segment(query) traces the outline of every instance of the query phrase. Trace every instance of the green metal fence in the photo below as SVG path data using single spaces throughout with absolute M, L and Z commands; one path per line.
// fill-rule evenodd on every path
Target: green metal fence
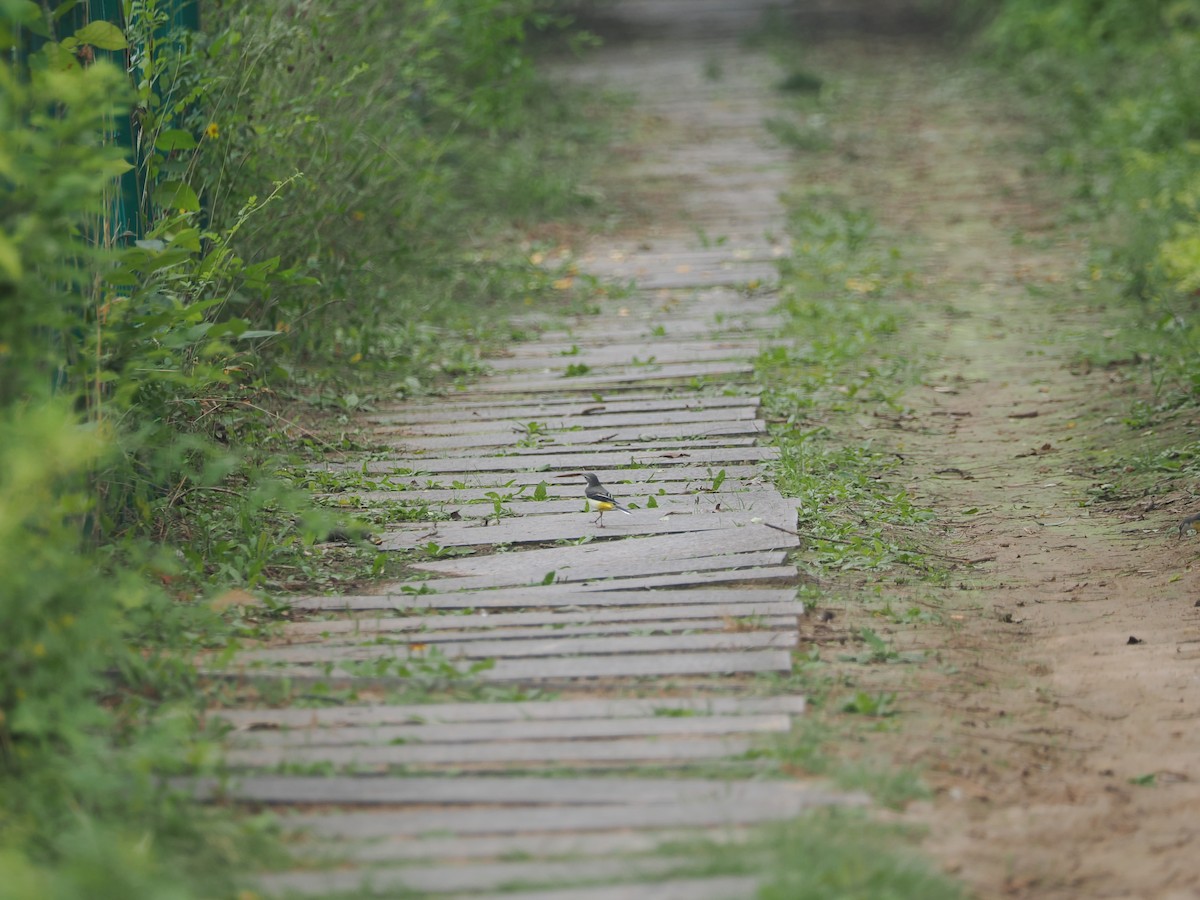
M 125 32 L 127 25 L 125 11 L 127 0 L 80 0 L 73 4 L 41 4 L 45 21 L 23 30 L 15 49 L 16 62 L 20 66 L 49 42 L 78 32 L 93 22 L 108 22 Z M 141 184 L 142 168 L 137 157 L 136 123 L 133 117 L 123 117 L 114 123 L 113 139 L 127 150 L 128 156 L 134 167 L 121 178 L 118 193 L 113 202 L 112 215 L 115 233 L 130 239 L 143 236 L 145 230 L 145 211 L 139 199 L 146 194 L 146 185 Z M 156 38 L 164 39 L 183 30 L 199 31 L 201 25 L 200 0 L 157 0 L 156 9 L 166 14 L 164 23 L 155 33 Z M 126 71 L 131 71 L 131 61 L 141 49 L 135 46 L 120 50 L 107 50 L 89 46 L 86 53 L 94 58 L 105 58 Z

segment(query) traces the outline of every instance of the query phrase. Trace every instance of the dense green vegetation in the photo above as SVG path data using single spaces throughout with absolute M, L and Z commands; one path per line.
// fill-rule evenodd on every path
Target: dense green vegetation
M 221 647 L 271 613 L 210 600 L 228 586 L 273 589 L 312 581 L 314 544 L 332 521 L 279 474 L 336 443 L 294 423 L 306 410 L 347 412 L 377 393 L 427 392 L 478 366 L 481 338 L 513 308 L 563 295 L 563 283 L 531 262 L 543 250 L 530 226 L 595 205 L 579 179 L 603 117 L 581 115 L 581 97 L 548 88 L 534 70 L 529 41 L 560 24 L 533 0 L 447 0 L 418 4 L 375 2 L 202 4 L 203 31 L 182 31 L 167 0 L 129 0 L 121 22 L 87 21 L 84 4 L 0 0 L 0 420 L 0 853 L 0 897 L 175 897 L 232 895 L 245 860 L 263 861 L 258 826 L 199 811 L 161 787 L 162 774 L 210 769 L 214 754 L 198 728 L 201 693 L 189 658 L 198 649 Z M 375 553 L 363 550 L 360 569 L 369 573 Z
M 1200 332 L 1200 96 L 1194 88 L 1200 75 L 1200 2 L 1194 0 L 982 0 L 973 7 L 986 16 L 980 39 L 996 60 L 1018 75 L 1057 127 L 1051 137 L 1050 162 L 1076 182 L 1080 216 L 1103 218 L 1111 228 L 1111 243 L 1091 261 L 1093 279 L 1115 279 L 1129 297 L 1143 329 L 1138 341 L 1145 356 L 1155 358 L 1161 405 L 1194 402 L 1200 392 L 1200 367 L 1196 353 Z

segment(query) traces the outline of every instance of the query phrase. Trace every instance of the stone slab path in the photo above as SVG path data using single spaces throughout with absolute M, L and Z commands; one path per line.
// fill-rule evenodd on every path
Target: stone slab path
M 632 295 L 602 304 L 599 314 L 564 323 L 540 322 L 541 338 L 514 346 L 486 378 L 451 397 L 376 410 L 366 420 L 392 452 L 384 459 L 346 461 L 329 469 L 364 473 L 371 486 L 338 496 L 349 505 L 408 500 L 426 504 L 443 518 L 388 528 L 382 549 L 419 552 L 413 567 L 427 576 L 364 594 L 298 598 L 293 607 L 313 618 L 287 624 L 279 640 L 246 651 L 214 674 L 236 680 L 349 687 L 400 687 L 431 666 L 469 674 L 471 680 L 560 692 L 560 700 L 212 710 L 230 726 L 226 759 L 233 779 L 193 785 L 202 795 L 273 808 L 297 838 L 297 869 L 263 877 L 263 891 L 309 895 L 355 890 L 482 898 L 517 884 L 529 889 L 505 898 L 753 897 L 755 877 L 687 878 L 689 861 L 656 849 L 684 837 L 743 841 L 750 826 L 793 817 L 815 806 L 864 802 L 813 783 L 714 778 L 730 764 L 746 772 L 763 740 L 788 733 L 804 708 L 803 696 L 770 694 L 760 676 L 790 674 L 799 614 L 794 505 L 771 487 L 769 465 L 778 455 L 766 442 L 752 375 L 754 356 L 775 340 L 774 260 L 787 253 L 779 194 L 787 184 L 787 155 L 768 144 L 760 123 L 770 112 L 774 65 L 737 41 L 762 11 L 761 3 L 626 3 L 612 10 L 656 37 L 609 46 L 562 75 L 637 92 L 635 116 L 657 123 L 662 136 L 634 167 L 631 180 L 672 180 L 677 207 L 637 233 L 597 241 L 577 263 L 582 271 L 635 286 Z M 582 502 L 584 471 L 594 471 L 632 511 L 596 522 Z M 716 53 L 724 63 L 720 82 L 704 77 L 705 62 Z

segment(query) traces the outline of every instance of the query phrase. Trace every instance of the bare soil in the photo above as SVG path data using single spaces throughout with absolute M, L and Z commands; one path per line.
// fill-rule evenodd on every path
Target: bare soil
M 918 254 L 921 285 L 898 340 L 929 365 L 924 381 L 903 399 L 913 412 L 897 421 L 862 420 L 843 439 L 884 441 L 904 455 L 903 478 L 916 500 L 934 509 L 942 537 L 932 548 L 951 572 L 946 585 L 883 585 L 900 608 L 916 602 L 931 613 L 925 623 L 885 626 L 875 608 L 847 602 L 830 624 L 812 616 L 809 637 L 820 648 L 838 644 L 866 624 L 905 649 L 926 650 L 925 664 L 849 670 L 845 677 L 898 694 L 901 712 L 889 729 L 869 736 L 863 752 L 920 767 L 935 796 L 910 807 L 900 818 L 928 826 L 927 850 L 980 897 L 1092 898 L 1103 897 L 1180 898 L 1200 896 L 1200 616 L 1195 544 L 1176 540 L 1175 524 L 1189 512 L 1183 490 L 1141 497 L 1132 473 L 1113 472 L 1108 463 L 1119 454 L 1169 441 L 1171 435 L 1135 434 L 1121 423 L 1133 400 L 1148 393 L 1148 376 L 1136 368 L 1088 366 L 1087 352 L 1123 338 L 1086 267 L 1089 226 L 1066 226 L 1062 188 L 1043 175 L 1033 148 L 1040 131 L 1029 104 L 943 46 L 918 38 L 844 33 L 821 40 L 806 59 L 810 68 L 833 80 L 842 103 L 832 114 L 836 151 L 802 167 L 802 177 L 855 199 Z

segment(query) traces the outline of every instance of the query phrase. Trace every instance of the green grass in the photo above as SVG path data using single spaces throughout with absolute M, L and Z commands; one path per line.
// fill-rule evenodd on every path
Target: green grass
M 1155 397 L 1150 406 L 1194 407 L 1200 398 L 1200 327 L 1196 316 L 1200 268 L 1196 190 L 1200 169 L 1192 128 L 1197 108 L 1194 94 L 1179 87 L 1195 79 L 1198 62 L 1193 47 L 1200 34 L 1200 21 L 1182 6 L 1153 9 L 1135 0 L 1101 0 L 1084 16 L 1073 0 L 1009 0 L 993 5 L 977 43 L 1006 74 L 1024 86 L 1036 99 L 1045 163 L 1071 192 L 1069 219 L 1100 224 L 1088 264 L 1090 280 L 1103 289 L 1093 302 L 1113 306 L 1122 332 L 1101 353 L 1138 361 Z
M 811 119 L 803 123 L 798 123 L 789 118 L 777 116 L 764 120 L 764 128 L 782 145 L 801 153 L 814 153 L 828 150 L 832 145 L 832 139 L 828 131 L 822 124 L 820 119 Z
M 763 401 L 771 422 L 772 439 L 782 452 L 773 477 L 782 494 L 800 499 L 798 528 L 811 550 L 804 556 L 816 571 L 885 570 L 900 564 L 923 569 L 929 564 L 918 546 L 931 515 L 888 478 L 899 466 L 899 458 L 888 445 L 846 435 L 858 414 L 899 419 L 906 412 L 899 398 L 918 379 L 921 361 L 896 350 L 904 312 L 897 300 L 912 281 L 895 247 L 881 248 L 869 214 L 847 207 L 835 198 L 819 194 L 792 198 L 791 228 L 796 253 L 782 265 L 781 307 L 795 344 L 765 351 L 757 360 L 757 376 L 765 389 Z
M 962 891 L 949 880 L 937 874 L 904 845 L 915 836 L 905 829 L 872 823 L 867 815 L 855 809 L 823 809 L 781 823 L 755 827 L 745 840 L 733 842 L 699 840 L 668 843 L 658 848 L 650 858 L 678 859 L 678 865 L 654 877 L 638 878 L 639 882 L 684 878 L 750 875 L 761 881 L 756 897 L 764 900 L 952 900 L 963 897 Z M 648 858 L 645 854 L 629 860 Z
M 763 736 L 745 758 L 758 766 L 760 777 L 824 777 L 846 791 L 864 790 L 875 802 L 892 809 L 902 810 L 909 802 L 930 796 L 919 772 L 909 767 L 896 767 L 881 759 L 862 759 L 846 753 L 846 749 L 860 746 L 867 732 L 891 729 L 894 717 L 903 713 L 893 693 L 855 689 L 851 674 L 815 658 L 796 658 L 794 672 L 783 681 L 778 677 L 759 679 L 763 693 L 803 693 L 809 706 L 788 733 Z
M 497 892 L 579 887 L 598 885 L 612 886 L 635 880 L 639 884 L 677 879 L 751 876 L 759 880 L 758 900 L 959 900 L 965 896 L 961 889 L 923 862 L 912 847 L 919 835 L 911 829 L 878 824 L 858 809 L 822 809 L 779 823 L 755 827 L 735 840 L 681 839 L 664 843 L 651 852 L 621 856 L 629 863 L 630 874 L 621 879 L 515 882 L 499 887 Z M 637 875 L 638 863 L 665 861 L 666 868 L 647 875 Z M 329 899 L 374 896 L 368 891 L 351 891 L 325 895 Z M 594 857 L 565 855 L 549 858 L 559 862 L 584 861 Z M 518 853 L 505 857 L 506 862 L 534 862 L 530 855 Z M 388 896 L 411 896 L 402 889 L 389 890 Z
M 902 396 L 921 379 L 924 360 L 904 346 L 908 301 L 915 282 L 903 259 L 903 248 L 878 229 L 871 214 L 830 190 L 809 190 L 788 197 L 793 254 L 781 264 L 780 307 L 791 343 L 762 352 L 756 367 L 773 443 L 782 451 L 772 477 L 783 495 L 798 498 L 797 528 L 802 544 L 795 557 L 813 579 L 800 595 L 813 608 L 856 607 L 888 621 L 906 623 L 927 610 L 889 598 L 879 586 L 880 580 L 941 580 L 942 568 L 923 548 L 930 540 L 934 512 L 912 499 L 899 481 L 902 460 L 889 433 L 863 438 L 862 420 L 902 423 L 908 414 Z M 757 681 L 763 692 L 796 691 L 809 698 L 809 710 L 790 733 L 763 739 L 750 755 L 782 774 L 825 777 L 842 789 L 866 791 L 876 803 L 897 810 L 929 794 L 916 770 L 860 755 L 872 732 L 894 730 L 905 714 L 885 670 L 894 667 L 899 681 L 903 667 L 923 657 L 900 650 L 876 627 L 859 627 L 836 659 L 823 660 L 818 650 L 796 655 L 795 670 L 789 677 L 765 676 Z M 955 897 L 962 891 L 896 851 L 899 834 L 867 825 L 859 832 L 847 824 L 855 819 L 839 812 L 823 820 L 834 825 L 832 834 L 812 835 L 806 822 L 780 830 L 800 847 L 822 839 L 830 843 L 818 851 L 830 868 L 782 871 L 760 897 Z M 877 848 L 868 867 L 847 861 L 871 845 Z M 829 148 L 814 144 L 804 147 L 818 153 Z
M 763 870 L 768 876 L 766 885 L 759 891 L 759 900 L 898 900 L 905 897 L 925 900 L 950 900 L 964 896 L 962 889 L 950 880 L 934 872 L 914 853 L 907 853 L 900 849 L 906 836 L 902 830 L 873 824 L 856 814 L 835 812 L 817 814 L 768 830 L 763 853 Z

